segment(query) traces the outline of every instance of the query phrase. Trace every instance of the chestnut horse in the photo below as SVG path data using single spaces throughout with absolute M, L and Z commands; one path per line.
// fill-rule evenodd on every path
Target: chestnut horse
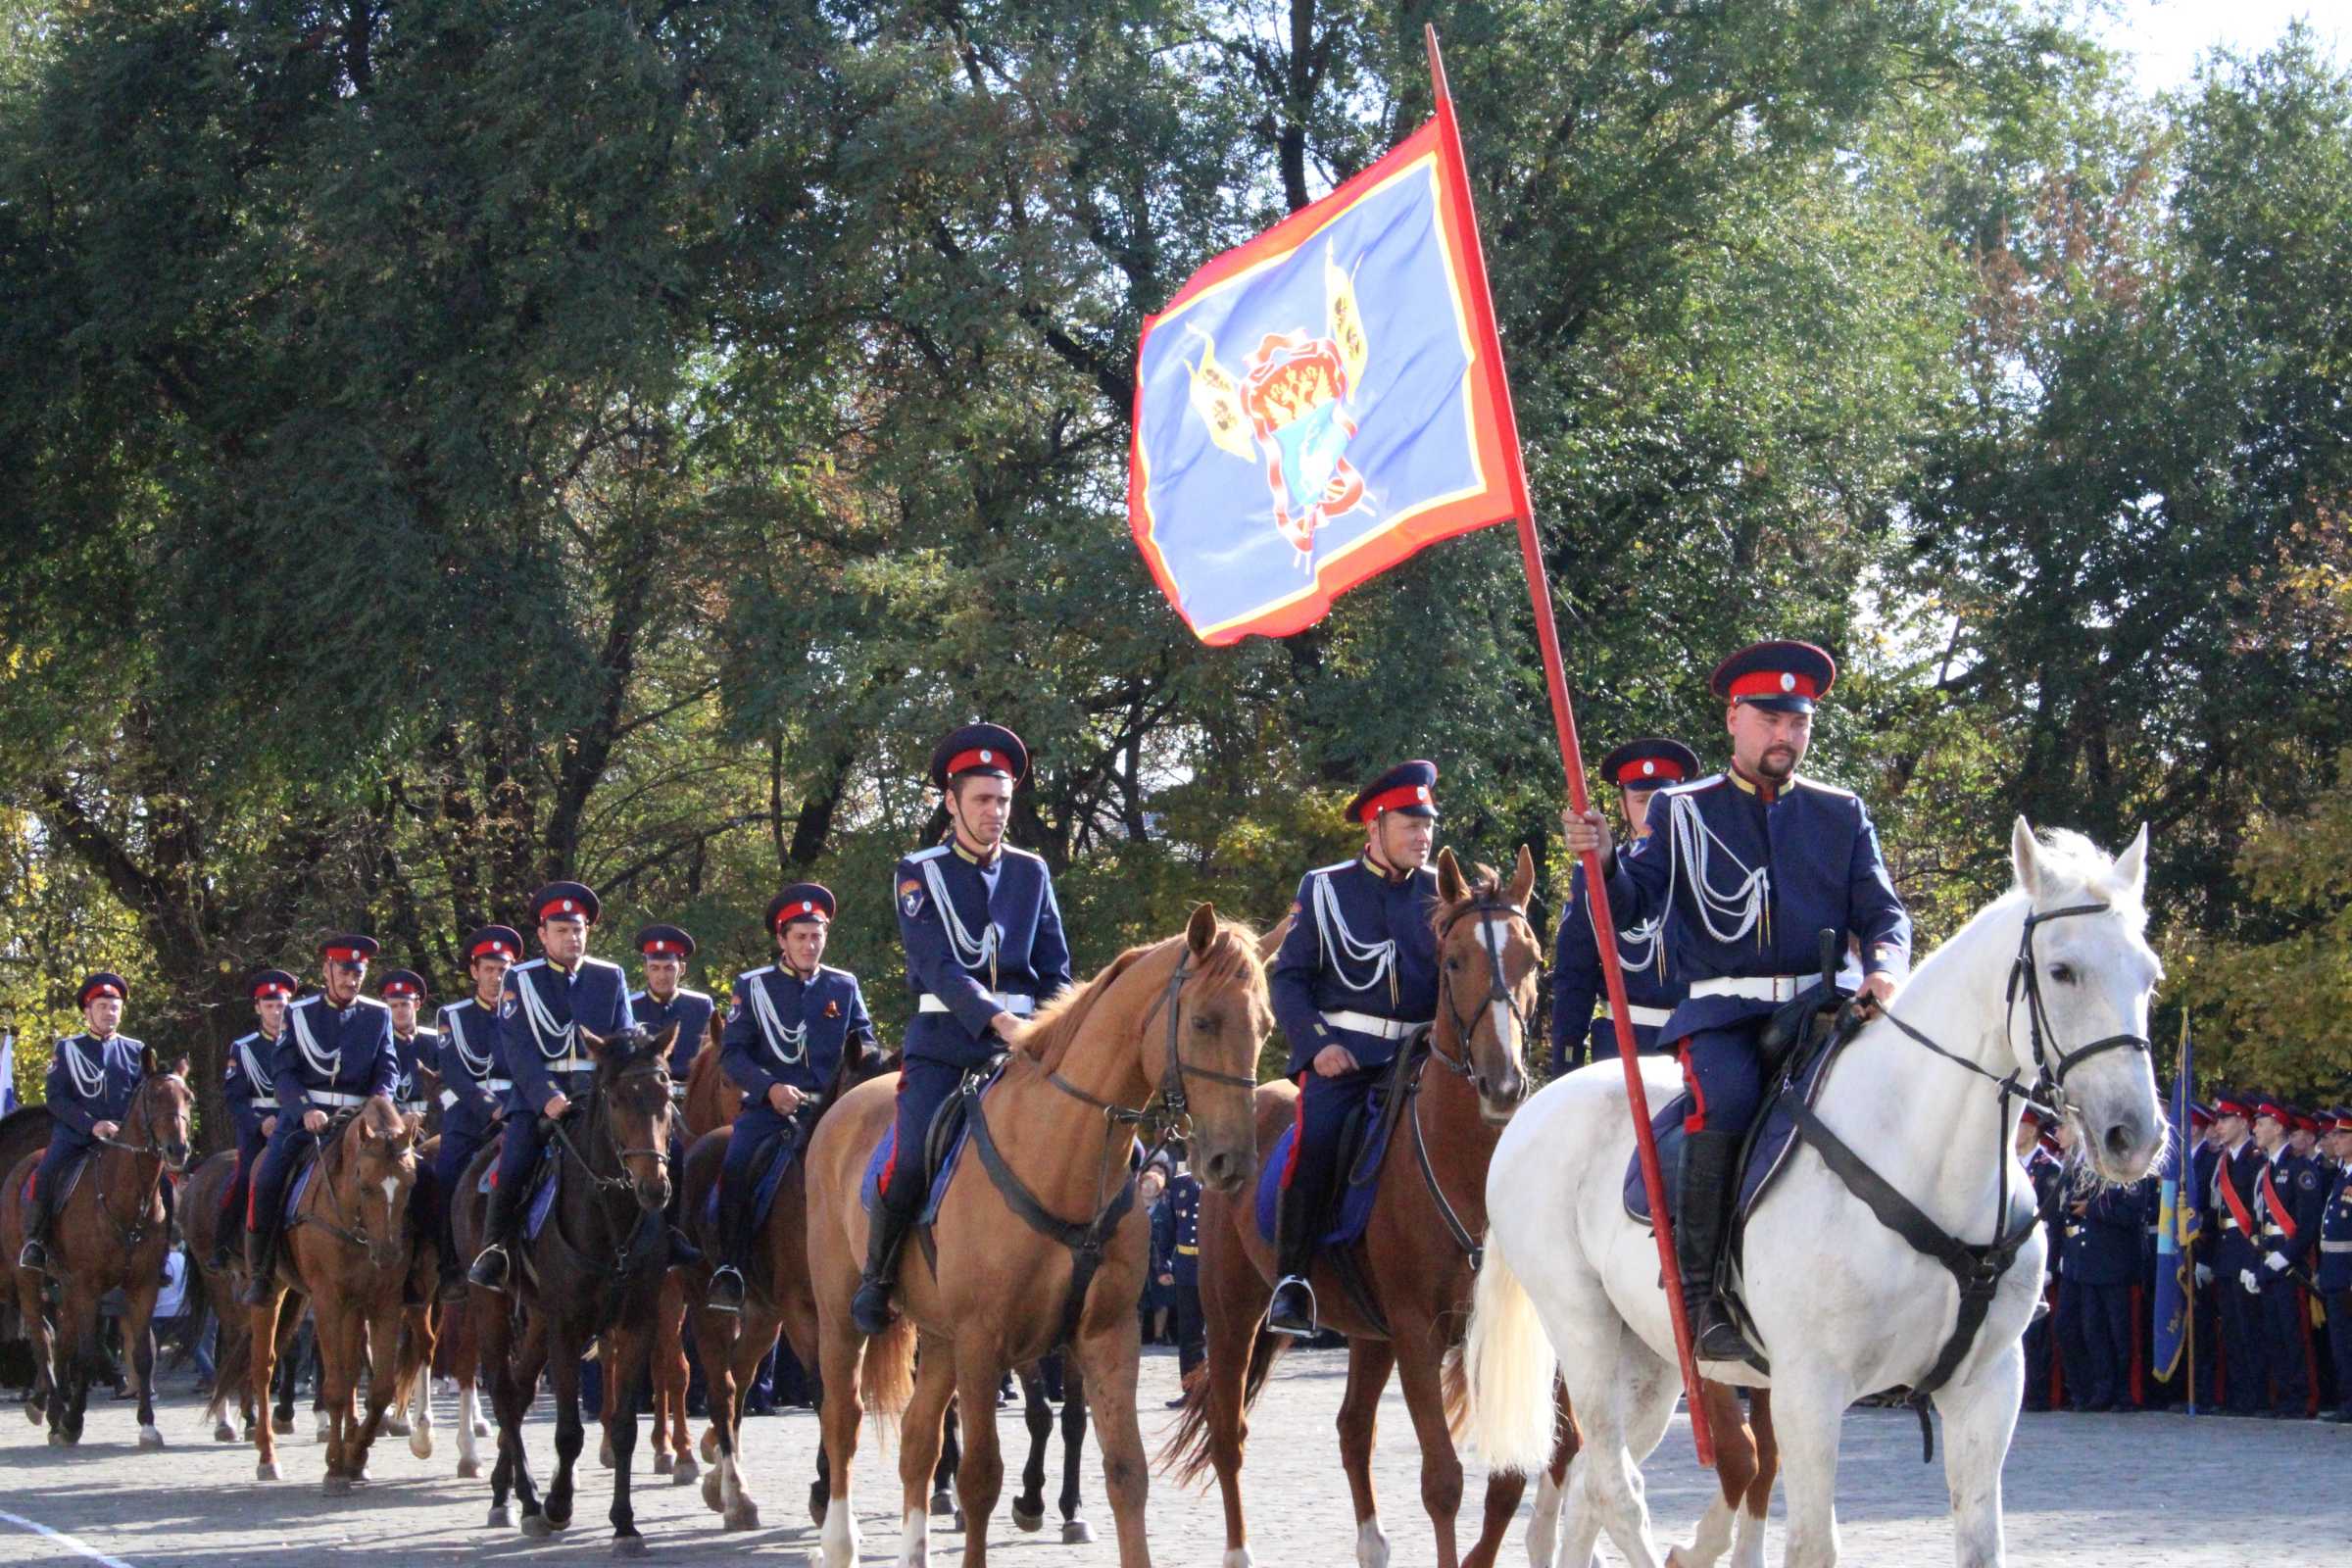
M 385 1412 L 403 1382 L 404 1294 L 413 1287 L 418 1255 L 408 1209 L 417 1176 L 414 1124 L 382 1097 L 373 1097 L 318 1133 L 318 1166 L 286 1227 L 269 1300 L 250 1309 L 251 1383 L 256 1405 L 267 1402 L 275 1366 L 281 1316 L 290 1294 L 308 1298 L 320 1355 L 327 1466 L 322 1492 L 341 1495 L 368 1478 L 367 1460 Z M 259 1479 L 279 1479 L 273 1426 L 256 1425 Z M 358 1388 L 363 1373 L 368 1373 L 367 1418 L 358 1415 Z M 430 1343 L 410 1350 L 429 1365 Z
M 1709 1568 L 1729 1547 L 1736 1568 L 1763 1568 L 1763 1525 L 1777 1476 L 1778 1452 L 1770 1418 L 1770 1390 L 1750 1389 L 1748 1410 L 1743 1413 L 1737 1389 L 1702 1378 L 1699 1394 L 1714 1446 L 1718 1490 L 1691 1544 L 1669 1549 L 1666 1568 Z M 1526 1544 L 1532 1568 L 1552 1568 L 1561 1546 L 1563 1486 L 1570 1464 L 1582 1445 L 1563 1383 L 1554 1380 L 1556 1442 L 1551 1461 L 1541 1475 Z
M 1255 936 L 1200 905 L 1181 936 L 1130 951 L 1023 1027 L 1002 1077 L 972 1110 L 968 1151 L 948 1186 L 936 1224 L 918 1231 L 899 1277 L 897 1322 L 868 1343 L 849 1318 L 868 1233 L 858 1192 L 868 1157 L 893 1118 L 896 1074 L 855 1088 L 818 1127 L 806 1153 L 810 1273 L 817 1299 L 823 1433 L 831 1488 L 820 1545 L 823 1568 L 846 1568 L 858 1554 L 858 1531 L 849 1490 L 862 1403 L 901 1408 L 902 1562 L 927 1560 L 928 1505 L 945 1406 L 953 1393 L 969 1415 L 956 1486 L 966 1520 L 965 1568 L 981 1568 L 1004 1472 L 992 1415 L 1003 1371 L 1070 1343 L 1095 1407 L 1123 1568 L 1149 1564 L 1144 1508 L 1149 1480 L 1135 1404 L 1141 1331 L 1137 1306 L 1148 1266 L 1148 1216 L 1132 1203 L 1136 1129 L 1155 1104 L 1173 1125 L 1187 1125 L 1203 1183 L 1230 1192 L 1245 1187 L 1254 1167 L 1250 1106 L 1257 1054 L 1272 1024 Z
M 1425 1058 L 1391 1085 L 1403 1100 L 1383 1156 L 1371 1219 L 1353 1251 L 1377 1320 L 1356 1297 L 1328 1250 L 1318 1257 L 1312 1278 L 1322 1322 L 1349 1339 L 1348 1379 L 1339 1417 L 1340 1447 L 1357 1523 L 1354 1550 L 1361 1568 L 1382 1568 L 1390 1558 L 1369 1473 L 1377 1406 L 1392 1370 L 1397 1371 L 1422 1451 L 1422 1500 L 1434 1526 L 1440 1568 L 1456 1568 L 1454 1523 L 1464 1485 L 1451 1423 L 1460 1401 L 1458 1375 L 1446 1364 L 1469 1309 L 1479 1237 L 1486 1223 L 1485 1175 L 1498 1133 L 1528 1090 L 1522 1056 L 1538 995 L 1543 945 L 1526 912 L 1536 873 L 1524 847 L 1509 885 L 1483 865 L 1467 880 L 1449 850 L 1438 857 L 1439 900 L 1430 912 L 1439 947 L 1439 1004 Z M 1275 1275 L 1275 1252 L 1257 1232 L 1253 1192 L 1202 1194 L 1199 1280 L 1208 1346 L 1204 1373 L 1192 1380 L 1180 1425 L 1160 1457 L 1188 1485 L 1213 1467 L 1223 1495 L 1227 1532 L 1224 1568 L 1247 1568 L 1250 1558 L 1240 1482 L 1249 1414 L 1286 1342 L 1262 1326 Z M 1524 1489 L 1523 1476 L 1490 1475 L 1482 1529 L 1465 1564 L 1492 1565 Z M 1261 1160 L 1294 1120 L 1298 1087 L 1278 1081 L 1256 1091 L 1255 1123 Z
M 138 1387 L 139 1446 L 163 1447 L 153 1408 L 153 1343 L 150 1325 L 169 1241 L 161 1189 L 167 1173 L 184 1170 L 189 1154 L 194 1096 L 184 1078 L 184 1060 L 165 1071 L 152 1046 L 142 1049 L 141 1079 L 116 1137 L 97 1140 L 72 1192 L 53 1213 L 50 1270 L 60 1288 L 57 1311 L 46 1309 L 44 1272 L 13 1265 L 23 1245 L 24 1187 L 41 1154 L 28 1152 L 6 1177 L 0 1192 L 0 1254 L 11 1261 L 24 1332 L 35 1352 L 37 1375 L 25 1414 L 37 1426 L 46 1414 L 52 1446 L 76 1445 L 83 1431 L 90 1381 L 107 1366 L 100 1341 L 99 1301 L 110 1290 L 122 1289 L 124 1304 L 121 1322 Z
M 245 1317 L 233 1306 L 245 1289 L 246 1267 L 238 1231 L 232 1228 L 227 1265 L 217 1270 L 209 1265 L 223 1223 L 239 1228 L 243 1209 L 224 1215 L 220 1204 L 234 1174 L 239 1152 L 232 1149 L 219 1152 L 202 1162 L 184 1184 L 179 1204 L 191 1264 L 201 1278 L 205 1300 L 227 1310 L 220 1316 L 219 1349 L 211 1396 L 205 1414 L 217 1443 L 252 1442 L 258 1417 L 250 1380 L 250 1338 Z M 293 1368 L 281 1360 L 299 1326 L 299 1314 L 286 1314 L 281 1321 L 276 1351 L 282 1363 L 272 1419 L 280 1436 L 293 1432 Z M 232 1426 L 226 1412 L 232 1396 L 241 1401 L 242 1426 Z

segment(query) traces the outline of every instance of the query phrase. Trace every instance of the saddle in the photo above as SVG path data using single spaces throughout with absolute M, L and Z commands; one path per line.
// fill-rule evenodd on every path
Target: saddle
M 1346 1176 L 1334 1196 L 1318 1240 L 1318 1248 L 1337 1248 L 1362 1239 L 1378 1196 L 1378 1180 L 1399 1108 L 1409 1100 L 1409 1084 L 1429 1047 L 1426 1031 L 1413 1037 L 1380 1079 L 1368 1087 L 1363 1102 L 1348 1113 L 1337 1141 L 1338 1163 Z M 1255 1220 L 1261 1237 L 1270 1244 L 1275 1240 L 1283 1172 L 1288 1166 L 1299 1131 L 1296 1123 L 1283 1131 L 1262 1161 L 1254 1201 Z
M 796 1119 L 793 1124 L 770 1133 L 754 1153 L 748 1174 L 751 1223 L 755 1231 L 764 1228 L 786 1178 L 798 1161 L 806 1130 Z M 712 1180 L 704 1204 L 704 1222 L 715 1236 L 719 1212 L 720 1181 Z M 805 1113 L 812 1114 L 815 1102 L 805 1102 Z
M 1007 1054 L 1000 1053 L 981 1065 L 967 1070 L 957 1091 L 943 1102 L 927 1129 L 922 1153 L 927 1195 L 917 1222 L 926 1227 L 934 1221 L 965 1146 L 971 1114 L 980 1100 L 1001 1078 Z M 884 1130 L 868 1159 L 859 1188 L 860 1205 L 870 1214 L 880 1201 L 882 1174 L 894 1156 L 896 1146 L 896 1119 Z
M 96 1150 L 95 1144 L 77 1150 L 62 1168 L 56 1191 L 51 1200 L 51 1214 L 62 1214 L 66 1203 L 71 1198 Z M 32 1200 L 37 1177 L 37 1167 L 26 1172 L 21 1199 L 28 1206 Z
M 551 1138 L 546 1143 L 528 1180 L 529 1196 L 523 1230 L 525 1240 L 534 1240 L 539 1236 L 554 1205 L 560 1183 L 561 1146 Z M 482 1172 L 476 1183 L 476 1192 L 490 1195 L 497 1184 L 496 1143 L 485 1144 L 483 1152 L 491 1156 L 484 1161 L 477 1153 Z

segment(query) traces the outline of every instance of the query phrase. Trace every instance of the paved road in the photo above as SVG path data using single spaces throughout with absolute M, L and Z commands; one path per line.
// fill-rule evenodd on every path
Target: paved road
M 577 1521 L 566 1539 L 546 1544 L 484 1529 L 487 1485 L 455 1479 L 447 1400 L 439 1454 L 418 1462 L 398 1439 L 378 1446 L 372 1485 L 347 1499 L 320 1496 L 321 1450 L 304 1435 L 280 1446 L 285 1482 L 256 1484 L 251 1449 L 209 1442 L 183 1378 L 167 1382 L 166 1451 L 139 1452 L 129 1405 L 95 1404 L 82 1449 L 55 1452 L 13 1405 L 0 1408 L 0 1563 L 52 1565 L 109 1558 L 140 1567 L 361 1560 L 407 1565 L 466 1557 L 607 1558 L 604 1471 L 587 1469 Z M 2109 1567 L 2119 1560 L 2233 1567 L 2321 1561 L 2319 1543 L 2352 1541 L 2352 1428 L 2157 1415 L 2027 1417 L 2008 1464 L 2009 1536 L 2014 1561 Z M 1289 1355 L 1254 1420 L 1254 1547 L 1259 1563 L 1314 1568 L 1352 1562 L 1353 1528 L 1331 1431 L 1345 1374 L 1338 1352 Z M 1848 1419 L 1839 1504 L 1847 1561 L 1866 1564 L 1949 1562 L 1941 1469 L 1919 1464 L 1916 1422 L 1905 1412 L 1857 1411 Z M 768 1528 L 724 1536 L 693 1488 L 671 1488 L 662 1477 L 638 1490 L 639 1519 L 658 1561 L 710 1562 L 752 1551 L 797 1564 L 813 1536 L 799 1514 L 816 1436 L 808 1414 L 747 1422 L 749 1468 Z M 1417 1455 L 1399 1397 L 1392 1387 L 1380 1433 L 1376 1471 L 1397 1565 L 1434 1560 L 1418 1503 Z M 1150 1509 L 1156 1562 L 1214 1568 L 1223 1544 L 1216 1501 L 1155 1482 Z M 1001 1506 L 993 1556 L 1028 1568 L 1097 1568 L 1117 1561 L 1091 1451 L 1087 1509 L 1102 1541 L 1088 1547 L 1012 1532 Z M 1692 1464 L 1687 1429 L 1679 1420 L 1649 1469 L 1652 1509 L 1668 1540 L 1687 1534 L 1711 1484 Z M 868 1563 L 896 1560 L 895 1458 L 877 1451 L 869 1427 L 859 1510 Z M 1145 1364 L 1146 1435 L 1155 1446 L 1176 1378 L 1172 1357 L 1157 1351 Z M 543 1405 L 530 1437 L 535 1462 L 552 1466 L 552 1432 Z M 940 1533 L 934 1561 L 959 1561 L 960 1536 Z M 1523 1564 L 1524 1507 L 1503 1561 Z M 74 1538 L 67 1542 L 31 1533 L 27 1520 Z M 2307 1550 L 2278 1544 L 2290 1523 Z M 1006 1442 L 1022 1437 L 1008 1412 Z

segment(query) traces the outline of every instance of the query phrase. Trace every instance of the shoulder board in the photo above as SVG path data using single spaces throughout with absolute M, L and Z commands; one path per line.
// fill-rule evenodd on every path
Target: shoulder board
M 710 994 L 682 987 L 677 992 L 678 996 L 708 1004 L 713 1002 Z
M 950 847 L 945 843 L 912 853 L 903 858 L 901 864 L 911 864 L 939 858 L 949 854 Z
M 324 1001 L 323 993 L 315 992 L 289 1004 L 289 1011 L 295 1008 L 309 1007 L 320 1004 Z
M 623 973 L 619 964 L 611 960 L 584 956 L 580 965 L 583 969 L 592 967 L 611 971 L 616 974 Z
M 627 1000 L 632 1005 L 645 1000 L 648 993 L 642 990 L 627 991 Z
M 541 967 L 547 962 L 543 956 L 532 958 L 512 966 L 509 973 L 514 974 Z
M 1360 862 L 1356 857 L 1325 866 L 1312 868 L 1306 875 L 1313 876 L 1327 876 L 1355 867 Z
M 415 1038 L 421 1040 L 428 1038 L 438 1039 L 439 1031 L 437 1027 L 430 1027 L 419 1025 Z
M 145 1045 L 144 1041 L 119 1034 L 114 1037 L 114 1042 L 119 1044 L 126 1051 L 134 1054 L 144 1049 Z
M 1034 852 L 1027 851 L 1006 843 L 1003 845 L 1001 853 L 1005 856 L 1018 858 L 1036 862 L 1041 866 L 1045 865 L 1044 858 Z
M 355 998 L 356 1003 L 365 1004 L 380 1010 L 388 1011 L 388 1005 L 380 1000 L 362 995 Z
M 232 1049 L 240 1048 L 253 1043 L 260 1039 L 258 1030 L 238 1038 L 232 1042 Z
M 777 972 L 774 963 L 738 974 L 736 985 L 740 986 L 765 975 Z
M 1847 799 L 1858 799 L 1854 792 L 1816 779 L 1807 775 L 1798 774 L 1792 776 L 1791 782 L 1799 786 L 1837 797 Z
M 1693 794 L 1724 784 L 1727 776 L 1723 773 L 1717 772 L 1690 781 L 1669 785 L 1657 792 L 1659 796 Z

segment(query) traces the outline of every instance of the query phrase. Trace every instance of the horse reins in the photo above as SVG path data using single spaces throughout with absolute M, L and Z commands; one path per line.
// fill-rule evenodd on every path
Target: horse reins
M 1503 980 L 1500 937 L 1491 916 L 1499 913 L 1534 930 L 1524 906 L 1508 902 L 1492 893 L 1481 893 L 1449 914 L 1438 929 L 1441 945 L 1462 918 L 1474 913 L 1482 915 L 1481 943 L 1490 960 L 1486 1005 L 1503 1004 L 1523 1041 L 1530 1033 L 1527 1014 Z M 1443 1190 L 1429 1152 L 1418 1111 L 1420 1073 L 1416 1070 L 1407 1078 L 1405 1114 L 1411 1126 L 1416 1161 L 1428 1191 L 1452 1239 L 1466 1256 L 1474 1274 L 1483 1267 L 1483 1245 L 1464 1223 Z M 1449 974 L 1441 966 L 1439 980 L 1442 1006 L 1454 1031 L 1458 1056 L 1450 1056 L 1438 1048 L 1430 1030 L 1431 1046 L 1425 1058 L 1439 1061 L 1466 1083 L 1475 1083 L 1475 1068 L 1468 1045 L 1476 1028 L 1476 1006 L 1466 1018 L 1454 1005 Z
M 170 1156 L 154 1135 L 154 1116 L 147 1109 L 145 1100 L 149 1085 L 159 1083 L 177 1083 L 183 1092 L 190 1092 L 186 1083 L 175 1072 L 142 1079 L 131 1105 L 146 1133 L 146 1142 L 134 1145 L 112 1137 L 94 1137 L 93 1142 L 141 1157 L 153 1156 L 159 1163 L 157 1182 L 169 1180 Z M 110 1206 L 102 1165 L 92 1172 L 99 1210 L 113 1223 L 125 1246 L 137 1247 L 148 1235 L 144 1210 L 127 1224 L 114 1214 Z

